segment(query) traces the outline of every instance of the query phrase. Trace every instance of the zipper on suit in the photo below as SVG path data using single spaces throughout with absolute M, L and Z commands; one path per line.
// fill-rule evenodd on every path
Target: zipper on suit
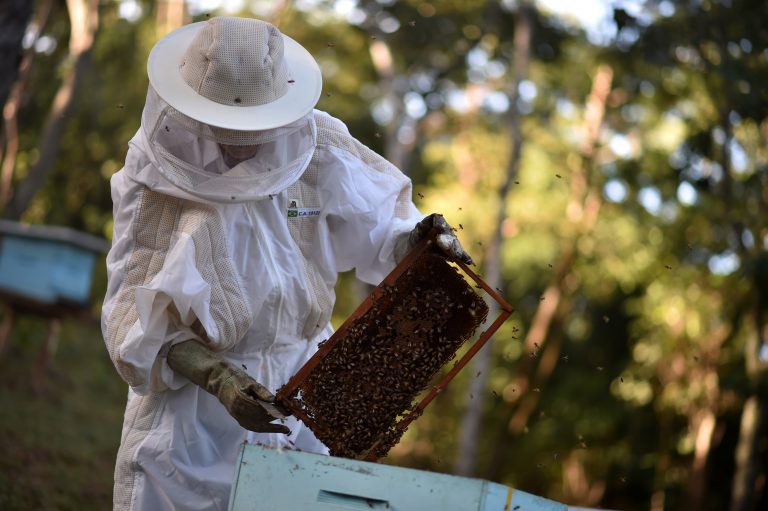
M 274 345 L 279 331 L 282 318 L 282 313 L 285 296 L 285 292 L 286 286 L 283 277 L 276 264 L 275 258 L 270 245 L 264 237 L 264 233 L 263 224 L 258 213 L 254 209 L 253 203 L 246 203 L 246 209 L 255 227 L 256 233 L 260 246 L 263 247 L 268 260 L 269 271 L 278 284 L 279 292 L 275 330 L 270 346 Z

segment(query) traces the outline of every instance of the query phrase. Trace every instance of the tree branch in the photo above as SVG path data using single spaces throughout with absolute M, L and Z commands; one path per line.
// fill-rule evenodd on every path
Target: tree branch
M 19 186 L 5 212 L 8 219 L 18 220 L 26 210 L 37 192 L 44 184 L 48 174 L 55 162 L 59 147 L 59 143 L 65 124 L 66 116 L 69 111 L 83 75 L 88 66 L 90 53 L 98 26 L 98 0 L 67 0 L 67 4 L 70 21 L 69 53 L 64 66 L 71 66 L 71 70 L 64 78 L 55 96 L 44 127 L 39 148 L 40 157 L 30 170 L 29 175 Z

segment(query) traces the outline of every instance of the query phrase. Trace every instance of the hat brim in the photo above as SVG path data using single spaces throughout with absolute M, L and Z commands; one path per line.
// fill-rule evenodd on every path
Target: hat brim
M 318 64 L 308 51 L 294 40 L 283 34 L 284 44 L 284 55 L 291 77 L 287 92 L 275 101 L 263 105 L 249 106 L 233 106 L 221 104 L 200 95 L 184 81 L 179 69 L 183 56 L 196 34 L 207 22 L 200 22 L 187 25 L 167 35 L 154 46 L 148 58 L 147 69 L 150 83 L 163 100 L 180 112 L 198 121 L 221 128 L 246 131 L 271 129 L 287 125 L 309 113 L 319 100 L 322 88 L 322 76 Z

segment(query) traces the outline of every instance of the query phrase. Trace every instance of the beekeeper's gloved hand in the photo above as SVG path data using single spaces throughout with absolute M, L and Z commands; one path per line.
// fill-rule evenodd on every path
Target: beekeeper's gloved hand
M 291 433 L 286 426 L 270 422 L 285 417 L 273 403 L 275 398 L 270 392 L 242 370 L 224 361 L 221 357 L 199 342 L 191 340 L 171 346 L 167 356 L 167 362 L 170 367 L 219 399 L 231 416 L 244 428 L 254 432 L 275 433 Z
M 422 239 L 426 236 L 433 227 L 437 229 L 436 244 L 448 257 L 455 260 L 459 260 L 469 265 L 474 264 L 468 253 L 464 249 L 456 236 L 454 230 L 441 214 L 433 213 L 417 223 L 413 230 L 398 241 L 395 246 L 395 256 L 398 262 L 403 259 L 408 252 Z

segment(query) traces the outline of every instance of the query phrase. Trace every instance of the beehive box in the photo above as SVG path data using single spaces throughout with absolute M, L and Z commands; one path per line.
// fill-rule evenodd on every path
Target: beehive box
M 27 225 L 0 219 L 0 296 L 12 302 L 40 309 L 47 308 L 52 310 L 57 307 L 72 308 L 85 308 L 89 304 L 93 271 L 98 256 L 109 249 L 109 244 L 106 240 L 64 227 L 52 226 Z
M 417 246 L 384 280 L 331 338 L 323 342 L 315 356 L 277 393 L 278 402 L 302 420 L 329 449 L 332 455 L 358 459 L 374 460 L 384 456 L 398 441 L 410 422 L 420 415 L 433 398 L 491 335 L 513 309 L 494 291 L 492 295 L 502 306 L 502 315 L 439 383 L 427 391 L 436 374 L 452 360 L 461 346 L 472 337 L 486 319 L 489 308 L 485 301 L 460 273 L 460 269 L 475 281 L 477 287 L 490 291 L 484 282 L 461 263 L 452 264 L 434 247 L 433 238 L 429 237 Z
M 288 450 L 277 450 L 257 445 L 243 445 L 236 467 L 228 511 L 269 511 L 288 508 L 292 511 L 345 510 L 381 510 L 418 511 L 432 510 L 449 511 L 567 511 L 566 505 L 487 480 L 462 477 L 388 465 Z

